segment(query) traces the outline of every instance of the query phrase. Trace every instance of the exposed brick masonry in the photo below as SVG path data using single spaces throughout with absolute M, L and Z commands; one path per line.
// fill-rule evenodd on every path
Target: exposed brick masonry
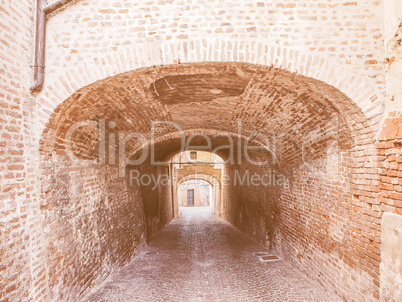
M 394 212 L 402 216 L 402 114 L 399 112 L 392 112 L 384 124 L 383 129 L 379 137 L 378 149 L 379 159 L 379 172 L 381 195 L 380 203 L 382 212 Z
M 238 119 L 242 120 L 242 135 L 246 136 L 255 131 L 278 136 L 277 153 L 263 152 L 254 155 L 276 163 L 265 167 L 242 164 L 225 165 L 224 174 L 231 175 L 237 170 L 264 173 L 269 169 L 286 176 L 286 185 L 261 188 L 222 186 L 221 215 L 240 229 L 260 241 L 331 291 L 350 301 L 375 301 L 380 298 L 381 216 L 385 213 L 402 214 L 401 151 L 402 119 L 400 112 L 400 21 L 384 16 L 388 3 L 375 0 L 343 1 L 339 0 L 231 1 L 194 0 L 104 1 L 74 1 L 51 16 L 48 23 L 46 77 L 43 91 L 33 96 L 29 93 L 34 35 L 34 1 L 0 1 L 0 301 L 77 301 L 115 270 L 133 258 L 139 248 L 174 217 L 171 187 L 160 187 L 156 190 L 130 185 L 129 178 L 118 178 L 118 168 L 108 149 L 105 164 L 95 163 L 87 167 L 77 167 L 66 154 L 67 130 L 77 121 L 105 119 L 107 141 L 112 133 L 137 131 L 149 138 L 151 120 L 176 121 L 189 135 L 200 133 L 212 135 L 212 147 L 223 146 L 228 140 L 216 134 L 230 133 L 236 143 L 244 137 L 236 137 Z M 81 127 L 73 136 L 73 151 L 81 160 L 98 158 L 98 131 L 92 127 Z M 157 158 L 167 160 L 179 152 L 177 130 L 165 125 L 157 128 Z M 168 167 L 154 167 L 147 161 L 135 169 L 160 176 Z M 127 156 L 135 156 L 142 145 L 132 139 L 127 144 Z M 165 79 L 173 81 L 174 93 L 164 85 Z M 183 102 L 177 103 L 175 92 L 187 96 Z M 216 90 L 223 90 L 225 98 L 214 97 Z M 392 23 L 385 38 L 384 23 Z M 222 150 L 219 155 L 225 160 L 229 155 Z M 152 90 L 155 82 L 161 97 Z M 194 145 L 203 145 L 204 141 L 195 139 Z M 238 83 L 235 93 L 229 86 Z

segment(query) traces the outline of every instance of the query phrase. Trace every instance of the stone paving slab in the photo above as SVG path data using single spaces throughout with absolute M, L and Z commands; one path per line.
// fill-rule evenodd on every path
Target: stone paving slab
M 112 275 L 102 284 L 93 290 L 84 302 L 145 301 L 160 302 L 173 301 L 282 301 L 342 301 L 339 297 L 326 291 L 321 285 L 310 279 L 283 260 L 269 261 L 260 261 L 260 257 L 254 254 L 260 252 L 267 252 L 266 248 L 252 240 L 230 224 L 202 209 L 194 212 L 184 209 L 182 217 L 173 221 L 161 232 L 128 265 Z

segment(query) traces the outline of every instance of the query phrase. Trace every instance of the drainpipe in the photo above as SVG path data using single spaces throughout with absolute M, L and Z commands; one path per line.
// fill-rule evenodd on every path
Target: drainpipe
M 35 48 L 35 56 L 34 75 L 34 82 L 30 88 L 32 92 L 38 91 L 42 89 L 44 83 L 45 67 L 44 65 L 45 61 L 46 31 L 47 15 L 51 13 L 60 8 L 73 0 L 59 0 L 47 6 L 47 0 L 37 0 L 37 6 L 36 25 Z
M 67 4 L 73 0 L 59 0 L 51 4 L 45 6 L 44 9 L 44 13 L 47 15 L 62 7 L 66 4 Z

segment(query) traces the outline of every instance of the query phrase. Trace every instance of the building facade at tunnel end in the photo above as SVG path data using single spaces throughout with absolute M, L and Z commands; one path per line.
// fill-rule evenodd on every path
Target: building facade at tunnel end
M 402 301 L 402 3 L 398 0 L 303 0 L 265 1 L 243 0 L 223 1 L 197 0 L 102 1 L 98 0 L 44 1 L 1 0 L 0 8 L 0 301 L 79 301 L 111 274 L 128 263 L 158 232 L 178 215 L 178 187 L 181 181 L 196 180 L 212 184 L 214 212 L 346 301 Z M 203 168 L 172 170 L 172 160 L 182 152 L 214 152 L 221 160 L 219 169 L 209 163 Z M 31 91 L 32 84 L 39 74 L 45 81 Z

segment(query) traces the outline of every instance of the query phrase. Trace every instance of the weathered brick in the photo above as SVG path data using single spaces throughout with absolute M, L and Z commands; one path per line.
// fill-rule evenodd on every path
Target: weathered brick
M 0 14 L 1 41 L 0 88 L 0 178 L 1 184 L 0 219 L 0 241 L 6 246 L 2 255 L 8 265 L 6 270 L 0 270 L 0 288 L 4 288 L 1 298 L 7 301 L 75 301 L 107 274 L 127 262 L 144 239 L 148 239 L 172 218 L 172 206 L 168 190 L 155 191 L 128 188 L 125 180 L 116 177 L 117 167 L 113 165 L 77 168 L 67 159 L 65 133 L 73 122 L 83 119 L 95 120 L 102 117 L 118 121 L 116 129 L 148 133 L 151 120 L 180 121 L 186 130 L 201 128 L 232 132 L 237 119 L 243 119 L 245 135 L 254 131 L 281 134 L 277 166 L 268 167 L 287 176 L 287 185 L 280 188 L 226 188 L 223 217 L 271 248 L 279 251 L 295 265 L 341 295 L 347 300 L 372 301 L 379 298 L 378 256 L 380 245 L 369 246 L 369 240 L 379 242 L 380 215 L 384 212 L 402 213 L 399 205 L 402 182 L 401 161 L 401 113 L 391 113 L 382 126 L 378 120 L 387 118 L 381 110 L 401 109 L 399 31 L 390 33 L 383 26 L 392 19 L 384 16 L 382 2 L 309 0 L 276 2 L 272 1 L 136 1 L 132 3 L 95 0 L 76 2 L 48 17 L 46 56 L 46 79 L 43 91 L 34 95 L 28 94 L 32 71 L 30 67 L 34 42 L 34 1 L 15 0 L 2 3 Z M 195 77 L 187 96 L 197 94 L 197 83 L 205 81 L 206 74 L 215 74 L 217 81 L 230 75 L 241 76 L 246 74 L 251 79 L 243 95 L 192 103 L 162 104 L 151 85 L 156 80 L 184 74 Z M 75 152 L 83 158 L 96 158 L 96 132 L 82 129 L 77 134 Z M 174 154 L 176 141 L 173 135 L 161 145 L 160 154 Z M 244 164 L 236 168 L 261 173 L 269 168 Z M 145 162 L 142 171 L 158 174 L 158 169 Z M 333 116 L 341 118 L 336 130 L 327 125 Z M 134 143 L 128 143 L 128 152 L 135 150 Z M 166 126 L 158 135 L 166 134 L 170 131 Z M 379 144 L 374 145 L 381 125 Z M 326 132 L 328 136 L 320 139 L 320 132 Z

